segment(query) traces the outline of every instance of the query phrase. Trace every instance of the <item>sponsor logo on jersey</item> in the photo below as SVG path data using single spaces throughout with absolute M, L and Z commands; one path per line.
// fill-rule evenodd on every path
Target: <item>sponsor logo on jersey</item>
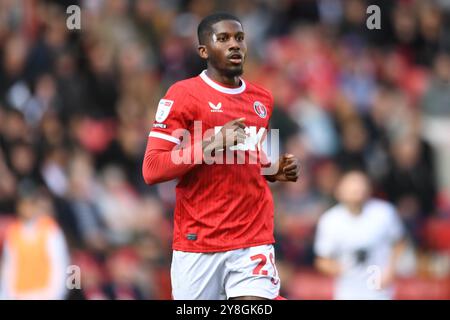
M 222 106 L 221 102 L 220 102 L 216 105 L 212 104 L 214 103 L 208 102 L 209 105 L 211 109 L 211 112 L 223 112 L 223 110 L 221 110 Z
M 162 123 L 154 123 L 153 126 L 153 128 L 160 128 L 164 129 L 167 128 L 167 125 Z
M 155 119 L 156 121 L 161 123 L 162 122 L 167 118 L 170 112 L 172 106 L 174 102 L 173 100 L 161 99 L 159 102 L 157 110 Z
M 255 101 L 253 106 L 255 111 L 258 116 L 262 118 L 266 118 L 267 114 L 267 110 L 265 106 L 261 102 L 257 101 Z
M 197 234 L 193 233 L 189 233 L 189 235 L 188 233 L 186 237 L 187 239 L 188 240 L 193 241 L 197 240 Z
M 259 129 L 255 126 L 248 126 L 250 127 L 245 127 L 244 132 L 246 133 L 247 137 L 243 143 L 238 144 L 235 146 L 231 146 L 229 149 L 233 151 L 237 150 L 246 151 L 250 150 L 251 151 L 261 150 L 261 144 L 265 138 L 266 130 L 264 127 L 259 128 Z M 222 128 L 222 126 L 217 126 L 213 128 L 216 135 Z

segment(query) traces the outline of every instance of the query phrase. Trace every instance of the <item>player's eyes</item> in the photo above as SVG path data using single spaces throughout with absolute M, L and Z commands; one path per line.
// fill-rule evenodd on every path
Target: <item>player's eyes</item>
M 218 42 L 225 42 L 229 40 L 230 38 L 230 36 L 224 35 L 220 35 L 222 36 L 218 36 L 217 39 Z M 239 35 L 235 37 L 236 41 L 240 42 L 244 41 L 244 35 Z

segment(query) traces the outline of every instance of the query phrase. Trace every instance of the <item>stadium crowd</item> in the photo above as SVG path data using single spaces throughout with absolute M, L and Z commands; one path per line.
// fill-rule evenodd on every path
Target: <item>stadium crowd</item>
M 147 139 L 158 101 L 170 85 L 179 80 L 199 74 L 205 67 L 196 52 L 196 27 L 202 16 L 218 10 L 231 12 L 242 19 L 249 47 L 244 78 L 269 88 L 276 99 L 271 127 L 280 131 L 283 152 L 289 152 L 301 158 L 301 177 L 297 183 L 274 185 L 277 261 L 282 279 L 282 293 L 289 298 L 327 298 L 329 283 L 313 271 L 313 242 L 316 224 L 320 215 L 335 203 L 334 190 L 341 173 L 348 168 L 359 168 L 371 175 L 376 195 L 394 203 L 408 232 L 409 247 L 398 268 L 404 279 L 417 279 L 405 284 L 401 298 L 450 298 L 450 2 L 440 1 L 284 0 L 213 1 L 209 0 L 132 0 L 40 1 L 1 0 L 0 6 L 0 243 L 6 228 L 16 215 L 16 204 L 28 188 L 40 188 L 41 196 L 52 202 L 47 211 L 62 228 L 70 250 L 71 262 L 82 269 L 82 290 L 70 293 L 67 298 L 106 299 L 169 299 L 172 219 L 175 181 L 148 187 L 142 179 L 141 168 Z M 73 2 L 81 6 L 81 30 L 68 30 L 66 8 Z M 376 3 L 381 9 L 381 29 L 368 30 L 366 7 Z

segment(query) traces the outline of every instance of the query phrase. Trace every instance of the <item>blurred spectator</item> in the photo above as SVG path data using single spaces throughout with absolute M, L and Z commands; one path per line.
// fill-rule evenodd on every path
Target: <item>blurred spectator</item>
M 42 178 L 38 170 L 36 153 L 34 150 L 33 145 L 23 142 L 15 142 L 11 147 L 9 152 L 10 156 L 9 160 L 11 169 L 13 173 L 16 177 L 18 181 L 18 185 L 19 189 L 22 184 L 26 184 L 32 182 L 42 183 Z
M 410 135 L 396 138 L 392 143 L 391 150 L 392 159 L 391 166 L 384 183 L 383 188 L 390 200 L 400 207 L 400 203 L 409 198 L 414 202 L 414 211 L 423 216 L 432 215 L 436 198 L 436 185 L 434 171 L 434 160 L 429 145 L 421 140 L 416 136 Z
M 98 204 L 99 211 L 102 215 L 102 218 L 108 228 L 109 240 L 113 245 L 124 245 L 131 242 L 132 238 L 138 227 L 138 222 L 137 209 L 140 204 L 137 193 L 133 189 L 126 180 L 124 172 L 118 167 L 109 166 L 104 169 L 103 174 L 103 180 L 96 200 Z
M 22 187 L 18 202 L 17 209 L 19 219 L 8 228 L 5 239 L 1 269 L 1 298 L 6 299 L 64 299 L 67 293 L 66 282 L 66 269 L 69 263 L 69 252 L 62 232 L 52 217 L 51 200 L 33 186 L 28 188 Z
M 95 199 L 97 185 L 94 177 L 93 166 L 89 156 L 85 153 L 79 152 L 74 154 L 69 165 L 69 176 L 67 193 L 64 198 L 58 198 L 58 216 L 65 231 L 75 243 L 74 244 L 80 247 L 88 248 L 101 254 L 106 249 L 107 243 L 107 229 Z
M 308 144 L 312 154 L 318 157 L 325 157 L 333 155 L 337 149 L 337 142 L 335 129 L 331 118 L 327 112 L 319 105 L 310 99 L 302 99 L 294 103 L 291 108 L 291 113 L 292 117 L 297 123 L 301 129 L 301 134 L 305 139 L 307 144 Z
M 17 181 L 15 177 L 8 169 L 4 160 L 3 154 L 0 149 L 0 172 L 2 179 L 0 179 L 0 214 L 12 214 L 15 210 L 14 206 L 15 202 L 16 193 Z
M 433 73 L 429 86 L 422 100 L 423 124 L 423 128 L 422 132 L 426 140 L 432 145 L 436 155 L 439 174 L 439 185 L 450 189 L 450 141 L 444 132 L 450 132 L 450 54 L 438 54 L 434 60 Z
M 359 119 L 354 119 L 342 124 L 342 147 L 336 156 L 336 161 L 342 170 L 357 169 L 366 170 L 370 156 L 369 152 L 371 151 L 369 143 L 367 130 Z
M 75 251 L 72 256 L 73 256 L 73 263 L 80 268 L 81 272 L 81 294 L 75 295 L 71 294 L 70 298 L 72 299 L 97 300 L 107 300 L 108 298 L 107 294 L 104 291 L 105 271 L 102 267 L 100 263 L 96 261 L 96 259 L 88 253 L 81 251 Z
M 109 273 L 111 277 L 111 282 L 106 286 L 105 290 L 109 298 L 113 300 L 141 300 L 145 298 L 140 286 L 140 280 L 138 270 L 139 261 L 137 255 L 130 249 L 121 249 L 113 254 L 109 259 L 107 263 L 109 269 Z
M 130 125 L 123 125 L 119 127 L 116 137 L 109 145 L 106 150 L 97 157 L 97 167 L 101 169 L 110 164 L 115 164 L 119 166 L 123 169 L 126 176 L 127 181 L 131 183 L 133 187 L 142 192 L 148 191 L 141 176 L 142 153 L 143 151 L 141 134 L 140 129 Z
M 423 2 L 418 6 L 419 24 L 419 28 L 421 39 L 421 45 L 418 49 L 417 62 L 429 66 L 431 66 L 437 53 L 442 48 L 441 46 L 443 34 L 443 15 L 437 4 L 430 2 Z
M 330 160 L 326 159 L 325 160 L 319 161 L 315 165 L 312 169 L 314 173 L 314 177 L 315 179 L 314 184 L 320 197 L 322 202 L 327 209 L 335 204 L 334 192 L 340 177 L 341 172 L 336 163 Z

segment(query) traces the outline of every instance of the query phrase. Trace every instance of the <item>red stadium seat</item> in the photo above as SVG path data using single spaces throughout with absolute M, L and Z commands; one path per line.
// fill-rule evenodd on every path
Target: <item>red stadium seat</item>
M 156 268 L 155 270 L 155 274 L 154 275 L 156 279 L 158 290 L 159 291 L 154 293 L 156 294 L 154 298 L 158 300 L 167 300 L 172 299 L 171 290 L 171 284 L 170 273 L 165 269 L 160 268 Z
M 300 270 L 294 277 L 287 286 L 287 291 L 289 299 L 300 300 L 328 300 L 332 299 L 333 287 L 333 280 L 313 270 Z
M 396 280 L 395 300 L 399 300 L 450 300 L 450 277 L 444 278 L 435 278 L 415 277 L 413 278 L 401 278 Z M 322 275 L 313 270 L 300 270 L 294 277 L 292 281 L 288 284 L 286 289 L 290 299 L 297 300 L 329 300 L 333 298 L 333 279 Z
M 425 231 L 425 240 L 428 246 L 432 249 L 437 250 L 442 252 L 446 252 L 450 254 L 450 219 L 430 219 L 426 224 L 424 231 Z
M 398 300 L 450 300 L 450 278 L 439 279 L 437 278 L 432 279 L 430 278 L 425 278 L 415 277 L 417 278 L 397 279 L 396 293 L 395 298 Z

